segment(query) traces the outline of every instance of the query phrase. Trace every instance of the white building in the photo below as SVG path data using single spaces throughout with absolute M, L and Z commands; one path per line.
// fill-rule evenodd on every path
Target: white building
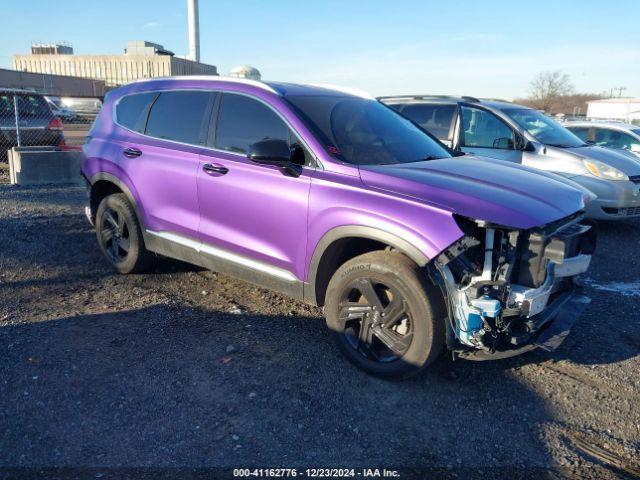
M 107 88 L 124 84 L 142 78 L 146 78 L 185 75 L 217 75 L 217 68 L 214 66 L 178 57 L 161 45 L 144 41 L 132 41 L 128 43 L 124 55 L 100 55 L 54 54 L 14 54 L 13 61 L 15 71 L 71 76 L 100 80 L 106 83 Z
M 591 119 L 612 120 L 619 120 L 628 123 L 636 122 L 640 121 L 640 98 L 610 98 L 590 101 L 588 102 L 587 118 Z

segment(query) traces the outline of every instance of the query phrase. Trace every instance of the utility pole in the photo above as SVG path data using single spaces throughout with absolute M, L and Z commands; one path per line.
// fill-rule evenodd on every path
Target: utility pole
M 622 97 L 622 91 L 623 93 L 626 89 L 627 91 L 627 87 L 620 86 L 622 87 L 616 87 L 618 88 L 614 89 L 618 91 L 618 98 Z

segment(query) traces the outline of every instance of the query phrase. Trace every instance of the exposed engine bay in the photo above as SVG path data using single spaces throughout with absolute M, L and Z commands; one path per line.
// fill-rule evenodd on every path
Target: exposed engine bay
M 459 217 L 457 221 L 464 233 L 463 237 L 442 253 L 432 264 L 432 275 L 443 291 L 448 310 L 447 341 L 448 347 L 462 356 L 477 355 L 478 350 L 484 352 L 487 359 L 497 355 L 510 356 L 544 344 L 534 345 L 545 330 L 562 317 L 566 331 L 547 345 L 551 350 L 562 341 L 575 318 L 568 322 L 569 316 L 577 317 L 589 300 L 585 297 L 577 296 L 574 278 L 588 269 L 596 242 L 595 227 L 583 222 L 580 214 L 553 223 L 527 230 L 517 230 Z

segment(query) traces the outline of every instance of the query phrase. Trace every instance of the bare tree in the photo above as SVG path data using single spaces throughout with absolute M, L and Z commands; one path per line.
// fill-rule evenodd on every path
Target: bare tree
M 570 95 L 575 91 L 568 75 L 564 74 L 560 71 L 546 71 L 538 74 L 530 84 L 530 99 L 545 102 L 561 96 Z

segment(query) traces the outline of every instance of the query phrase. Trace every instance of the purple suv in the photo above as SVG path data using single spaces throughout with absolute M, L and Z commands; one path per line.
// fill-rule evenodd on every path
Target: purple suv
M 82 170 L 91 193 L 87 213 L 95 226 L 99 245 L 109 262 L 122 274 L 150 270 L 158 256 L 172 257 L 244 279 L 324 308 L 328 324 L 341 350 L 360 368 L 381 376 L 405 376 L 433 362 L 445 347 L 462 357 L 473 359 L 504 358 L 538 347 L 554 350 L 589 301 L 577 293 L 573 278 L 587 269 L 595 244 L 593 229 L 580 221 L 589 195 L 556 176 L 498 161 L 458 156 L 407 119 L 371 98 L 329 88 L 206 77 L 184 77 L 139 81 L 110 92 L 85 144 Z

